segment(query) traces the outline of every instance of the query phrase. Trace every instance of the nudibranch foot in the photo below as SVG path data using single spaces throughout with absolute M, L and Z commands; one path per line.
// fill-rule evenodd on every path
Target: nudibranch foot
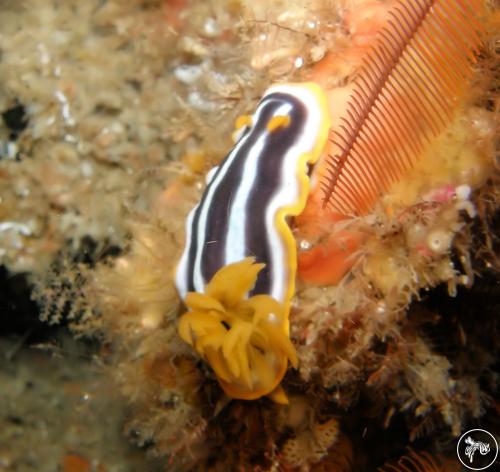
M 286 395 L 278 387 L 286 371 L 289 360 L 292 366 L 297 367 L 298 361 L 295 349 L 287 334 L 287 315 L 284 305 L 268 295 L 256 295 L 245 298 L 256 282 L 258 274 L 266 265 L 255 263 L 254 258 L 248 257 L 241 261 L 227 265 L 217 271 L 205 288 L 204 293 L 189 292 L 185 298 L 185 303 L 189 311 L 181 316 L 178 327 L 181 338 L 192 346 L 211 366 L 225 392 L 232 397 L 249 400 L 269 395 L 279 403 L 286 403 Z

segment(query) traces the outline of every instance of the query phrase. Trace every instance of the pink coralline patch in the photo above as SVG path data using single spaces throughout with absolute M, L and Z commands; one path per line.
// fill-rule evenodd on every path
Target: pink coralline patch
M 455 198 L 456 194 L 456 190 L 455 186 L 449 184 L 432 191 L 423 197 L 424 201 L 429 201 L 441 203 L 447 203 L 451 201 Z

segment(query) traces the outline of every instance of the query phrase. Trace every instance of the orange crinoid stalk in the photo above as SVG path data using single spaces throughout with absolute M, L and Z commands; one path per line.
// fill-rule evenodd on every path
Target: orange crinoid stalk
M 389 13 L 390 19 L 380 33 L 379 41 L 365 60 L 355 80 L 353 92 L 339 130 L 335 131 L 332 140 L 335 151 L 329 155 L 326 165 L 328 169 L 321 182 L 324 194 L 324 205 L 337 212 L 347 215 L 365 214 L 382 194 L 413 165 L 432 138 L 442 131 L 451 120 L 457 101 L 465 90 L 472 71 L 471 65 L 481 44 L 482 29 L 480 18 L 486 12 L 483 0 L 400 0 Z

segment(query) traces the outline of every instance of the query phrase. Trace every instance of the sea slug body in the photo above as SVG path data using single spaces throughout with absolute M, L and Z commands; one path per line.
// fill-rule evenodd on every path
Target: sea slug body
M 219 166 L 209 173 L 206 188 L 200 202 L 189 214 L 186 227 L 186 245 L 176 271 L 176 283 L 179 293 L 191 310 L 181 317 L 179 329 L 183 337 L 212 365 L 226 393 L 234 397 L 250 399 L 271 393 L 281 381 L 287 366 L 286 358 L 296 363 L 295 355 L 288 338 L 288 316 L 291 299 L 294 293 L 297 262 L 296 242 L 291 231 L 289 218 L 300 214 L 305 205 L 309 189 L 309 167 L 319 159 L 326 142 L 330 125 L 327 101 L 321 88 L 313 83 L 275 85 L 268 89 L 252 117 L 241 117 L 237 122 L 237 143 Z M 227 358 L 230 354 L 226 337 L 235 338 L 234 331 L 243 332 L 240 321 L 247 323 L 246 352 L 239 351 L 239 365 Z M 239 281 L 218 277 L 216 287 L 210 284 L 224 268 L 232 267 L 232 277 L 247 277 L 242 273 L 254 267 L 253 277 L 243 283 L 246 293 L 237 288 Z M 277 340 L 283 347 L 284 363 L 279 354 L 267 355 L 273 349 L 265 344 L 272 338 L 266 335 L 266 330 L 273 330 L 277 337 L 276 327 L 288 341 Z M 220 316 L 216 340 L 207 338 L 200 314 L 203 309 L 207 318 Z M 265 381 L 261 379 L 266 362 L 274 374 Z M 258 337 L 250 335 L 259 323 L 263 331 Z M 228 294 L 232 289 L 242 300 L 240 305 Z M 192 292 L 204 295 L 193 304 Z M 262 303 L 273 310 L 263 316 Z M 196 323 L 192 316 L 196 310 Z M 234 347 L 234 338 L 229 345 Z

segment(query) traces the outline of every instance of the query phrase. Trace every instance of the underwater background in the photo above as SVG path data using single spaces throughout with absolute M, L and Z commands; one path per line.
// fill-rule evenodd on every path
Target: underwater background
M 500 12 L 496 1 L 430 0 L 292 0 L 288 1 L 238 0 L 0 0 L 0 467 L 0 471 L 343 471 L 466 471 L 456 457 L 457 439 L 468 430 L 481 427 L 500 438 L 499 370 L 500 308 L 498 112 Z M 253 400 L 236 399 L 222 389 L 218 370 L 178 334 L 177 325 L 185 310 L 174 284 L 174 272 L 185 243 L 186 217 L 204 193 L 207 173 L 224 158 L 233 145 L 236 121 L 252 113 L 265 91 L 273 84 L 314 82 L 325 89 L 330 115 L 330 140 L 303 213 L 290 221 L 297 248 L 297 280 L 289 314 L 289 336 L 299 363 L 289 368 L 280 384 L 287 401 L 277 402 L 265 395 Z M 372 51 L 392 45 L 401 31 L 401 49 L 395 63 Z M 439 28 L 456 14 L 445 44 L 439 44 Z M 426 8 L 413 34 L 404 36 L 414 15 Z M 367 72 L 377 78 L 364 87 L 361 78 Z M 373 94 L 374 109 L 360 117 Z M 365 123 L 371 131 L 355 137 Z M 345 160 L 349 177 L 340 177 Z M 434 21 L 435 11 L 447 13 Z

